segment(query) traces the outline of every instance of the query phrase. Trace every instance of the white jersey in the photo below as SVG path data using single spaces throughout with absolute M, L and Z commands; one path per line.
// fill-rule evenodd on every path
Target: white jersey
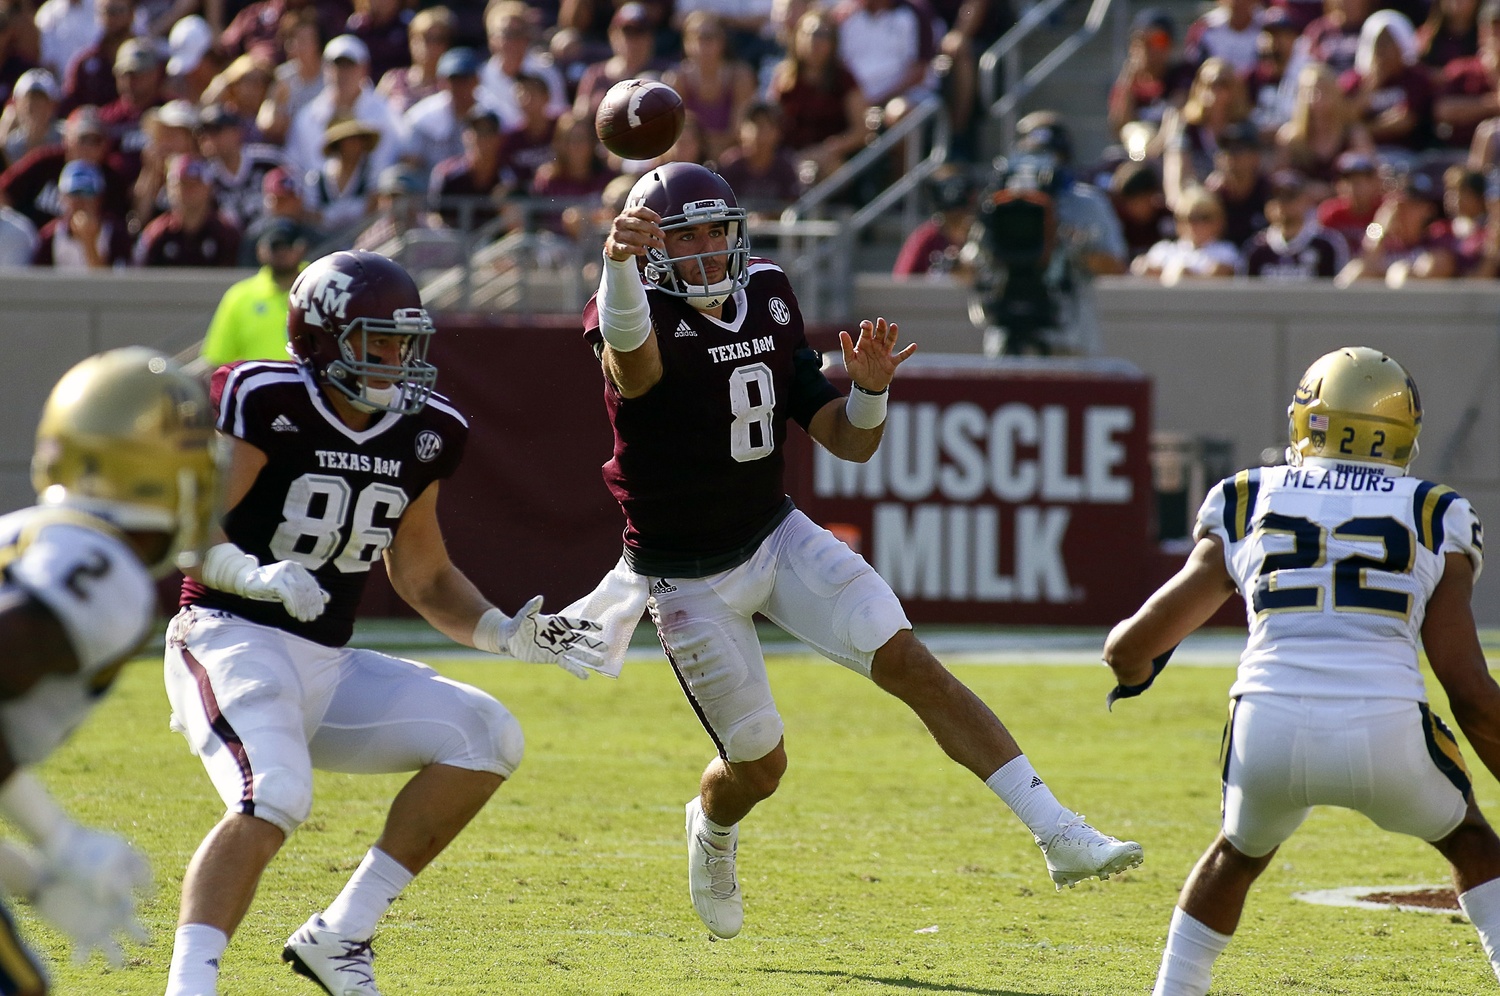
M 1300 467 L 1280 466 L 1242 471 L 1211 489 L 1200 511 L 1194 537 L 1217 536 L 1223 542 L 1227 567 L 1246 602 L 1250 636 L 1230 696 L 1263 692 L 1312 697 L 1380 697 L 1426 701 L 1418 657 L 1419 638 L 1427 601 L 1442 576 L 1447 552 L 1465 553 L 1477 579 L 1482 563 L 1482 528 L 1471 505 L 1450 488 L 1417 478 L 1388 473 L 1382 467 L 1311 458 Z
M 110 527 L 98 519 L 65 509 L 34 506 L 0 517 L 0 592 L 23 591 L 48 607 L 66 631 L 80 668 L 74 674 L 45 676 L 21 697 L 0 704 L 0 729 L 15 760 L 22 766 L 38 764 L 68 737 L 115 678 L 120 666 L 147 636 L 154 615 L 155 591 L 152 579 L 132 549 Z

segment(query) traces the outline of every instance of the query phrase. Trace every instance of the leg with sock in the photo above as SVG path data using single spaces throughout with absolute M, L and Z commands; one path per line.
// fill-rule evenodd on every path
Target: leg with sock
M 1226 947 L 1238 924 L 1250 887 L 1268 865 L 1276 849 L 1260 857 L 1251 857 L 1241 853 L 1221 833 L 1200 859 L 1183 888 L 1170 925 L 1167 943 L 1153 996 L 1204 996 L 1208 990 L 1213 963 Z

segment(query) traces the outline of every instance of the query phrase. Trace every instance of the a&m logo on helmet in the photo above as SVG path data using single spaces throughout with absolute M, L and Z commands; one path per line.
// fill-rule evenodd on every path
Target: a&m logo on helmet
M 300 298 L 295 303 L 307 313 L 309 321 L 321 325 L 329 316 L 345 320 L 351 297 L 352 276 L 327 266 L 317 276 L 316 282 L 310 287 L 304 285 Z

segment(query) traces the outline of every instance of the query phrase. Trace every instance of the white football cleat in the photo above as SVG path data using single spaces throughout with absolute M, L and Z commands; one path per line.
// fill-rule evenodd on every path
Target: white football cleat
M 373 953 L 369 940 L 356 940 L 333 932 L 316 913 L 306 923 L 287 939 L 281 959 L 290 965 L 296 973 L 312 980 L 331 996 L 380 996 L 373 977 Z
M 737 827 L 724 839 L 728 846 L 727 850 L 715 846 L 707 829 L 700 798 L 695 798 L 685 805 L 690 894 L 694 907 L 703 922 L 715 936 L 730 939 L 740 931 L 743 919 L 743 903 L 735 872 L 737 841 Z
M 1065 886 L 1071 888 L 1079 882 L 1096 876 L 1102 879 L 1141 864 L 1143 860 L 1143 848 L 1138 842 L 1122 841 L 1097 830 L 1085 822 L 1083 815 L 1075 815 L 1060 825 L 1055 836 L 1047 842 L 1034 838 L 1042 851 L 1051 877 L 1059 891 Z

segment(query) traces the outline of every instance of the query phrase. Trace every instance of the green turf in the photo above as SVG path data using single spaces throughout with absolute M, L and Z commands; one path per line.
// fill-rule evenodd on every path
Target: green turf
M 1217 755 L 1230 670 L 1174 667 L 1146 697 L 1103 710 L 1108 674 L 1096 666 L 954 668 L 1000 713 L 1061 799 L 1105 830 L 1144 842 L 1146 865 L 1114 880 L 1056 894 L 1028 834 L 979 782 L 944 759 L 905 707 L 836 666 L 797 657 L 772 662 L 792 762 L 781 791 L 742 825 L 740 868 L 747 904 L 746 928 L 734 941 L 709 942 L 686 897 L 681 811 L 711 750 L 664 664 L 630 664 L 621 680 L 580 683 L 552 668 L 492 662 L 447 662 L 444 672 L 494 692 L 519 716 L 529 736 L 527 761 L 478 819 L 393 908 L 376 936 L 377 969 L 387 995 L 658 994 L 926 993 L 1025 996 L 1148 993 L 1177 889 L 1217 826 Z M 1492 991 L 1496 983 L 1470 926 L 1449 916 L 1312 907 L 1292 899 L 1294 891 L 1345 885 L 1442 882 L 1445 864 L 1427 845 L 1379 833 L 1363 817 L 1319 812 L 1281 852 L 1253 895 L 1239 934 L 1217 967 L 1215 994 L 1448 994 Z M 162 994 L 183 866 L 220 809 L 199 766 L 168 728 L 157 662 L 129 666 L 115 693 L 42 774 L 78 818 L 124 832 L 150 854 L 159 886 L 143 917 L 153 939 L 122 971 L 70 965 L 60 940 L 20 911 L 25 930 L 54 963 L 58 993 Z M 336 893 L 373 838 L 399 777 L 319 776 L 314 814 L 269 870 L 254 908 L 224 959 L 223 996 L 319 993 L 278 963 L 282 939 Z M 1496 782 L 1480 775 L 1480 804 L 1500 813 Z

